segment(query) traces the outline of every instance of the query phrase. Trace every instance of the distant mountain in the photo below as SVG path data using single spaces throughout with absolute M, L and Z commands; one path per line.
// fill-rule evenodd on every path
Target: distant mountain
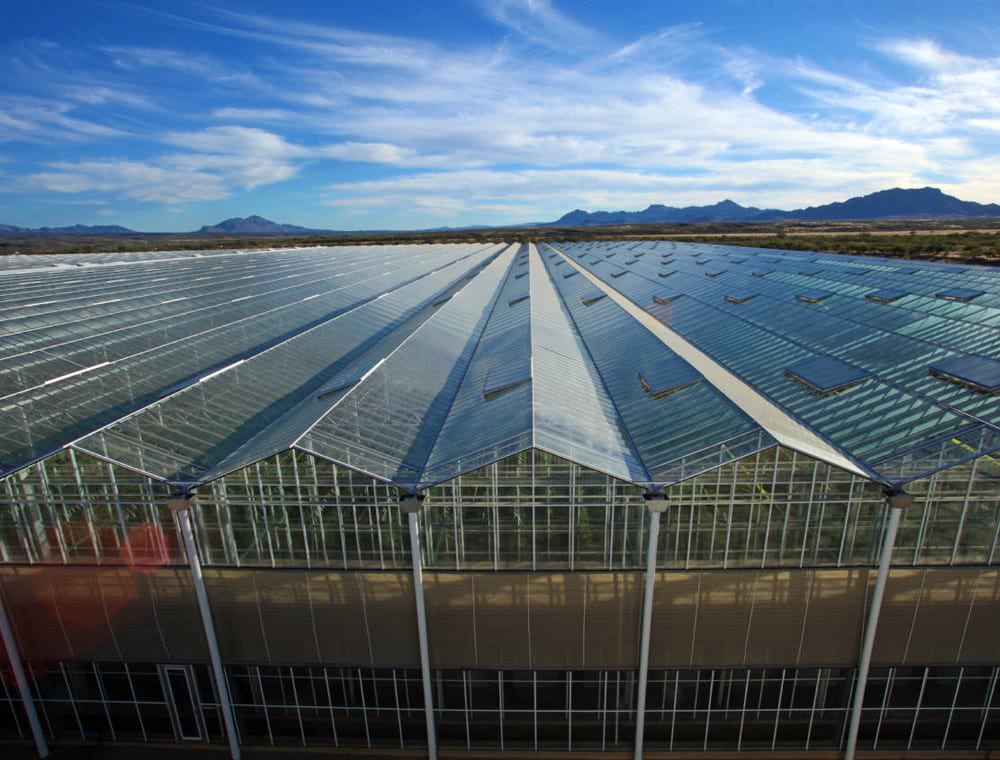
M 0 234 L 36 234 L 99 235 L 138 234 L 134 231 L 120 225 L 101 225 L 91 226 L 78 224 L 73 226 L 57 227 L 25 228 L 9 225 L 0 225 Z
M 656 204 L 642 211 L 588 212 L 577 209 L 544 226 L 586 226 L 657 223 L 800 221 L 868 220 L 899 218 L 957 218 L 1000 217 L 1000 205 L 963 201 L 945 194 L 940 189 L 927 187 L 920 189 L 890 189 L 836 203 L 790 211 L 744 207 L 728 199 L 710 206 L 672 207 Z
M 778 220 L 786 218 L 803 221 L 865 220 L 896 218 L 968 218 L 1000 216 L 1000 205 L 963 201 L 944 193 L 938 188 L 927 187 L 919 189 L 902 189 L 896 188 L 877 192 L 845 201 L 788 212 L 774 212 L 774 216 L 762 215 L 761 221 L 771 218 Z
M 196 232 L 200 234 L 253 235 L 286 235 L 326 233 L 330 230 L 316 230 L 293 225 L 276 223 L 260 216 L 254 215 L 249 217 L 239 218 L 229 218 L 215 225 L 205 225 Z
M 700 222 L 737 221 L 748 221 L 762 214 L 773 212 L 753 207 L 743 207 L 731 200 L 727 199 L 710 206 L 692 206 L 680 208 L 656 204 L 651 205 L 644 210 L 635 212 L 623 211 L 608 212 L 600 211 L 590 213 L 578 209 L 570 212 L 551 224 L 553 226 L 586 226 L 626 224 Z

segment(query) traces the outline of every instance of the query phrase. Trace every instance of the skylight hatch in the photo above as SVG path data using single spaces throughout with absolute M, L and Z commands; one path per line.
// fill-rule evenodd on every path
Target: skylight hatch
M 832 292 L 816 289 L 811 289 L 797 293 L 795 297 L 798 301 L 815 304 L 820 302 L 832 295 Z
M 929 373 L 935 376 L 970 388 L 974 390 L 986 393 L 997 393 L 1000 389 L 1000 360 L 977 355 L 950 356 L 929 366 Z
M 882 303 L 891 303 L 909 294 L 904 291 L 886 288 L 874 291 L 865 296 L 866 300 Z
M 644 390 L 654 398 L 661 398 L 675 393 L 696 384 L 700 379 L 700 375 L 686 363 L 674 356 L 660 361 L 649 360 L 641 364 L 637 372 L 637 379 Z
M 741 304 L 745 303 L 756 296 L 758 293 L 751 291 L 734 291 L 736 292 L 729 293 L 725 296 L 725 300 L 730 303 L 737 304 Z
M 803 385 L 811 391 L 824 396 L 833 394 L 858 384 L 872 376 L 868 371 L 832 356 L 824 355 L 814 355 L 785 367 L 785 374 L 791 379 Z
M 485 380 L 482 393 L 485 400 L 490 400 L 508 391 L 527 383 L 531 381 L 530 363 L 525 360 L 508 364 L 499 364 L 490 369 Z
M 665 305 L 679 298 L 682 294 L 678 292 L 664 291 L 653 295 L 652 299 L 655 304 Z
M 316 400 L 322 400 L 331 397 L 339 392 L 348 390 L 357 384 L 365 374 L 369 371 L 370 367 L 357 367 L 359 368 L 350 369 L 337 373 L 331 380 L 320 388 L 316 394 Z
M 964 288 L 956 287 L 935 294 L 935 297 L 944 300 L 963 302 L 967 302 L 971 301 L 977 297 L 983 295 L 983 291 Z
M 580 300 L 583 305 L 588 306 L 606 297 L 606 295 L 603 291 L 597 290 L 593 290 L 582 294 Z

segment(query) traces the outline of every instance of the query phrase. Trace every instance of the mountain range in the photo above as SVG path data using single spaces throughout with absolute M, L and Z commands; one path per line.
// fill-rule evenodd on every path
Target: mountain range
M 742 206 L 728 199 L 710 206 L 693 206 L 680 208 L 654 204 L 641 211 L 602 211 L 588 212 L 578 209 L 545 226 L 591 226 L 656 223 L 813 221 L 839 221 L 854 220 L 1000 217 L 1000 205 L 964 201 L 944 193 L 940 189 L 927 187 L 919 189 L 889 189 L 839 202 L 789 211 Z
M 642 211 L 586 211 L 578 209 L 565 214 L 556 221 L 522 226 L 571 227 L 658 223 L 733 222 L 828 221 L 896 219 L 959 219 L 1000 217 L 1000 205 L 963 201 L 931 187 L 916 189 L 889 189 L 839 202 L 787 211 L 743 206 L 729 199 L 707 206 L 673 207 L 654 203 Z M 207 225 L 194 232 L 177 234 L 210 235 L 251 235 L 266 236 L 339 234 L 332 230 L 311 229 L 295 225 L 277 223 L 255 215 L 242 218 L 231 218 L 214 225 Z M 0 234 L 109 235 L 142 234 L 121 226 L 114 225 L 25 228 L 0 224 Z

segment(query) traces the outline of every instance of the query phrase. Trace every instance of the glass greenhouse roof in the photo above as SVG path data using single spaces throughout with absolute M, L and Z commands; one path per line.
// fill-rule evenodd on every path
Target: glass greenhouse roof
M 805 452 L 883 483 L 897 485 L 1000 447 L 1000 270 L 853 256 L 679 243 L 627 241 L 531 245 L 426 245 L 5 257 L 0 270 L 0 477 L 70 446 L 183 488 L 192 488 L 288 448 L 297 448 L 417 491 L 528 448 L 541 449 L 628 482 L 657 489 L 780 442 Z

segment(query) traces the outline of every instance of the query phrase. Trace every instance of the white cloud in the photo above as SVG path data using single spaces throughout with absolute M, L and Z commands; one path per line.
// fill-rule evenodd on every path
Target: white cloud
M 576 22 L 553 6 L 549 0 L 481 0 L 480 4 L 488 16 L 497 23 L 515 32 L 520 36 L 534 44 L 557 49 L 576 47 L 581 45 L 594 46 L 600 42 L 600 34 Z
M 46 142 L 53 141 L 83 141 L 124 136 L 128 133 L 123 130 L 90 120 L 72 116 L 72 103 L 30 96 L 0 95 L 0 141 Z
M 182 76 L 190 84 L 217 83 L 209 106 L 181 111 L 185 122 L 151 134 L 142 153 L 50 163 L 30 176 L 27 184 L 64 193 L 88 190 L 171 204 L 216 198 L 294 177 L 307 164 L 336 168 L 336 162 L 368 163 L 388 179 L 334 185 L 328 202 L 338 209 L 410 208 L 449 218 L 470 214 L 526 213 L 528 218 L 571 207 L 637 208 L 655 201 L 676 204 L 713 202 L 726 194 L 743 203 L 779 206 L 821 202 L 894 185 L 926 185 L 943 176 L 978 200 L 991 192 L 985 167 L 1000 150 L 1000 60 L 959 55 L 930 40 L 885 39 L 874 46 L 881 59 L 903 64 L 869 76 L 849 76 L 806 61 L 773 60 L 750 49 L 725 48 L 712 42 L 712 32 L 696 25 L 669 27 L 623 45 L 585 28 L 545 0 L 479 0 L 484 13 L 508 32 L 490 44 L 463 46 L 230 11 L 211 11 L 213 21 L 187 21 L 203 31 L 239 38 L 256 53 L 235 64 L 219 56 L 160 48 L 117 46 L 101 48 L 116 76 L 140 80 L 155 69 Z M 167 95 L 150 88 L 145 95 L 97 83 L 62 92 L 63 100 L 16 98 L 16 108 L 0 108 L 0 139 L 79 140 L 116 136 L 116 128 L 77 116 L 80 103 L 108 110 L 142 107 Z M 794 107 L 773 94 L 776 89 L 795 95 Z M 570 42 L 557 52 L 537 47 Z

